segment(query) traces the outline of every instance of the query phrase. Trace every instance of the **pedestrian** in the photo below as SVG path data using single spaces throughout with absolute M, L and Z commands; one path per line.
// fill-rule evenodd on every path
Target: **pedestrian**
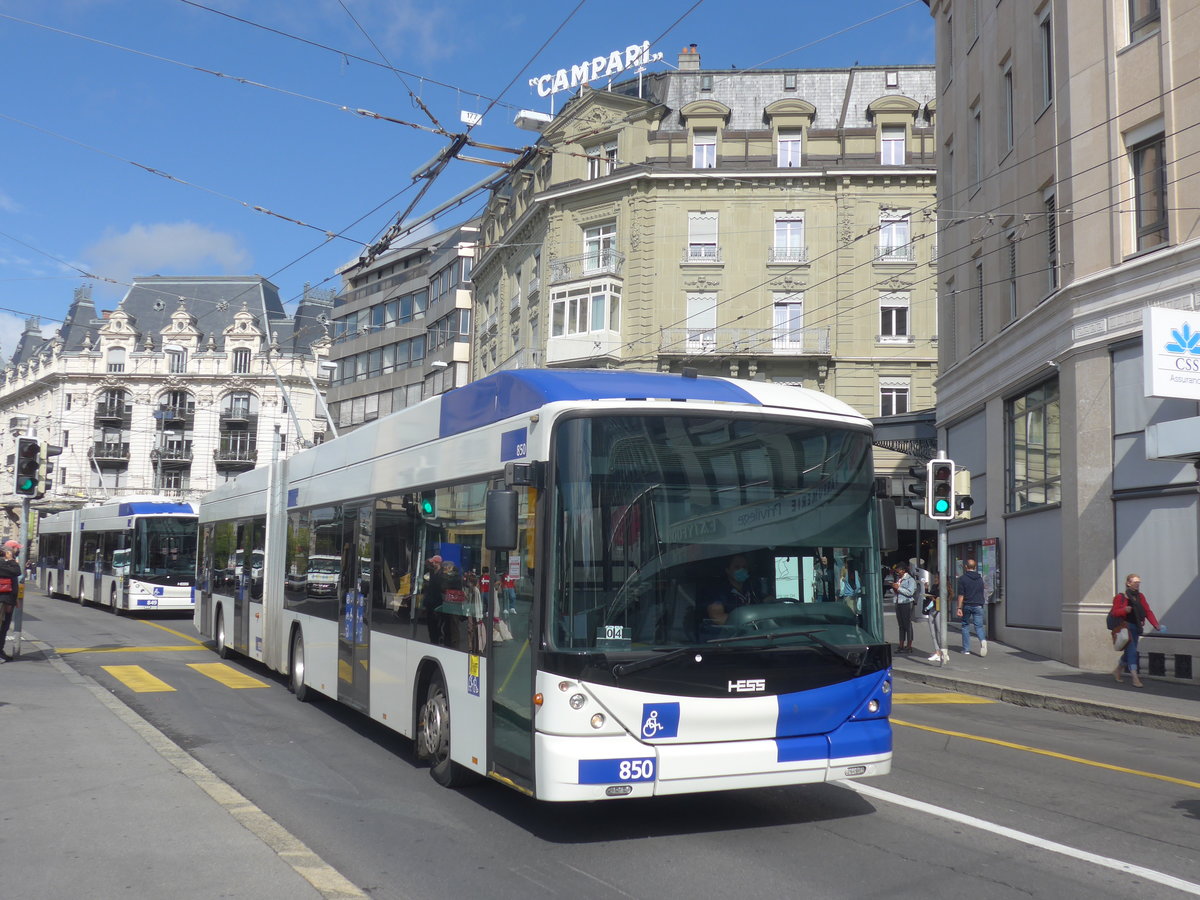
M 813 598 L 814 602 L 831 602 L 835 599 L 831 586 L 833 572 L 827 556 L 820 555 L 814 568 L 814 579 Z
M 0 559 L 0 662 L 9 662 L 11 658 L 4 649 L 13 616 L 19 599 L 18 588 L 21 576 L 21 565 L 14 557 L 14 552 L 11 547 L 5 546 Z
M 1148 620 L 1157 631 L 1161 632 L 1165 630 L 1156 618 L 1140 588 L 1141 584 L 1141 576 L 1136 574 L 1129 574 L 1125 581 L 1125 592 L 1114 597 L 1109 616 L 1124 624 L 1129 634 L 1129 639 L 1124 649 L 1120 660 L 1113 674 L 1116 681 L 1121 683 L 1123 670 L 1127 670 L 1131 677 L 1131 684 L 1138 689 L 1144 686 L 1138 674 L 1139 661 L 1138 650 L 1138 641 Z
M 957 614 L 961 621 L 962 651 L 964 655 L 970 655 L 970 627 L 974 626 L 979 642 L 978 656 L 985 657 L 988 651 L 984 618 L 985 596 L 983 579 L 977 570 L 977 561 L 969 557 L 965 562 L 965 571 L 957 580 Z
M 911 653 L 913 637 L 912 614 L 916 600 L 916 595 L 920 589 L 918 580 L 911 571 L 906 571 L 897 565 L 895 575 L 895 609 L 899 628 L 898 653 Z
M 928 623 L 932 642 L 935 649 L 933 654 L 928 657 L 928 661 L 946 665 L 949 661 L 948 650 L 941 644 L 941 614 L 939 604 L 939 595 L 936 591 L 932 590 L 925 594 L 922 604 L 922 611 Z M 937 577 L 936 572 L 933 577 L 935 586 L 937 583 Z

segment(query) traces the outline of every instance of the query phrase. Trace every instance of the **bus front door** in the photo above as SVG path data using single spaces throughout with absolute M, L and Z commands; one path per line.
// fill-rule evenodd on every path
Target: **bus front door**
M 373 541 L 371 508 L 344 506 L 343 511 L 342 534 L 342 554 L 339 583 L 338 700 L 363 712 L 369 712 L 370 609 Z

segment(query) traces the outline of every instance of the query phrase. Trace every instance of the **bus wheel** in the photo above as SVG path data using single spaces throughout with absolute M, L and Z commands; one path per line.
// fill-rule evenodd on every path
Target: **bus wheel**
M 450 759 L 451 734 L 451 719 L 449 702 L 441 674 L 435 673 L 430 682 L 418 725 L 418 755 L 430 761 L 430 772 L 435 781 L 445 787 L 459 787 L 469 782 L 473 773 Z
M 110 611 L 116 615 L 120 615 L 121 611 L 118 604 L 118 592 L 115 584 L 110 590 L 110 604 L 111 602 Z
M 305 668 L 305 655 L 302 631 L 298 628 L 293 635 L 291 656 L 290 677 L 289 687 L 298 701 L 305 702 L 310 699 L 308 686 L 304 682 Z
M 230 655 L 230 651 L 226 641 L 226 636 L 223 609 L 218 609 L 215 630 L 215 651 L 220 658 L 227 659 Z

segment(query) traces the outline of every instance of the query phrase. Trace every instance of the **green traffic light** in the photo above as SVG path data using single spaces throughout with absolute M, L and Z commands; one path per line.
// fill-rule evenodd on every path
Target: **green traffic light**
M 935 500 L 934 507 L 934 512 L 937 514 L 947 514 L 950 510 L 950 505 L 948 500 L 944 498 L 939 498 Z
M 429 498 L 423 498 L 421 504 L 421 511 L 424 516 L 432 516 L 435 510 L 435 506 L 433 500 Z

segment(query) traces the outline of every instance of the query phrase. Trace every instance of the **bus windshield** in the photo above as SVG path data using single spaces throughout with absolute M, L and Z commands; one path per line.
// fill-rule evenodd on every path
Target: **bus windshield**
M 133 578 L 152 580 L 158 578 L 195 578 L 197 522 L 196 518 L 164 517 L 138 519 L 135 523 L 134 544 L 129 575 Z
M 547 640 L 555 649 L 580 652 L 662 650 L 714 642 L 734 647 L 816 644 L 857 645 L 883 641 L 877 527 L 873 497 L 872 446 L 870 432 L 778 418 L 675 414 L 573 418 L 559 424 L 554 443 L 552 561 L 549 586 L 551 626 Z

